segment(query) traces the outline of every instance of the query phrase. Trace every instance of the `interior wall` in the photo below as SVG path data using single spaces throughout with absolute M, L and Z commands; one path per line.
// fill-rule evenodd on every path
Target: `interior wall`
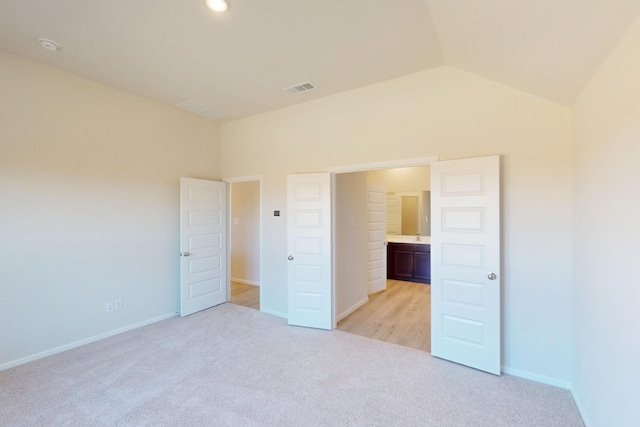
M 431 191 L 424 191 L 422 195 L 422 218 L 420 218 L 421 224 L 421 228 L 425 236 L 431 236 Z
M 368 217 L 367 206 L 367 181 L 366 172 L 339 174 L 335 176 L 335 195 L 336 277 L 336 318 L 340 319 L 368 300 L 368 245 L 367 222 Z
M 570 379 L 571 347 L 571 306 L 572 114 L 570 109 L 449 67 L 442 67 L 222 125 L 223 176 L 262 175 L 265 225 L 262 243 L 271 250 L 264 254 L 262 304 L 269 312 L 286 316 L 286 233 L 286 218 L 271 216 L 274 210 L 286 211 L 286 174 L 324 171 L 328 168 L 439 155 L 441 160 L 498 154 L 502 155 L 503 273 L 503 365 L 507 372 L 567 387 Z M 545 273 L 541 281 L 541 267 Z
M 208 120 L 51 68 L 0 51 L 0 285 L 0 368 L 79 341 L 173 315 L 178 310 L 179 255 L 179 176 L 214 179 L 220 178 L 219 155 L 219 126 Z M 105 314 L 105 302 L 122 298 L 123 309 Z
M 369 185 L 384 186 L 387 192 L 415 192 L 430 191 L 430 170 L 429 166 L 418 166 L 420 167 L 397 168 L 391 169 L 373 170 L 367 172 L 367 178 Z
M 640 200 L 637 189 L 640 182 L 640 57 L 640 18 L 634 24 L 582 93 L 575 105 L 575 192 L 574 215 L 575 232 L 574 247 L 574 303 L 575 307 L 573 373 L 572 389 L 575 399 L 588 426 L 636 426 L 640 417 L 640 407 L 637 402 L 640 352 L 637 327 L 640 322 L 640 288 L 637 284 L 640 273 L 638 258 L 640 251 Z
M 260 216 L 260 181 L 252 181 L 248 182 L 231 183 L 231 279 L 242 283 L 260 286 L 260 232 L 259 228 Z

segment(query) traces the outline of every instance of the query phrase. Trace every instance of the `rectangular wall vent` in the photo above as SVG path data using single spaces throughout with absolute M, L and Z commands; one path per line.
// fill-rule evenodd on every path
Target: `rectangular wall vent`
M 226 115 L 225 113 L 215 110 L 208 106 L 197 101 L 193 100 L 189 100 L 177 105 L 178 107 L 192 112 L 212 119 L 219 119 L 225 117 Z
M 307 83 L 303 83 L 289 87 L 284 89 L 287 93 L 291 94 L 295 94 L 312 90 L 317 88 L 311 83 L 309 82 L 305 82 Z

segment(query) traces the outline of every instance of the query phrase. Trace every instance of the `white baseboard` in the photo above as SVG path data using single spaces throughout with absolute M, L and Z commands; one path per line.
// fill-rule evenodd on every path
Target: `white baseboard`
M 506 374 L 522 378 L 536 382 L 554 386 L 565 389 L 569 390 L 571 386 L 571 383 L 566 381 L 561 381 L 551 378 L 546 377 L 528 372 L 510 368 L 503 366 L 501 371 Z
M 363 299 L 355 304 L 351 307 L 346 310 L 342 313 L 336 316 L 336 323 L 347 317 L 349 315 L 365 304 L 369 302 L 369 300 L 368 296 Z
M 230 281 L 239 283 L 244 284 L 251 285 L 259 287 L 260 286 L 260 282 L 257 282 L 243 279 L 233 278 L 233 276 L 230 280 Z
M 170 318 L 177 316 L 177 313 L 173 312 L 127 326 L 77 341 L 61 346 L 35 354 L 2 364 L 0 366 L 0 371 L 8 369 L 34 361 L 75 348 L 94 342 L 122 333 Z
M 271 315 L 279 317 L 286 319 L 288 318 L 287 314 L 285 313 L 280 312 L 271 310 L 266 308 L 262 308 L 261 306 L 260 311 L 260 312 Z
M 588 419 L 585 414 L 584 408 L 580 400 L 577 396 L 572 386 L 570 390 L 571 395 L 577 408 L 580 415 L 585 426 L 586 427 L 590 427 L 594 425 L 588 420 Z

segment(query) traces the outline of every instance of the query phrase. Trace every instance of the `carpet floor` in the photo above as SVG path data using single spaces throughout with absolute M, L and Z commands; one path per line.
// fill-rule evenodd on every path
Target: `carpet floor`
M 0 372 L 0 426 L 484 426 L 584 426 L 568 391 L 506 375 L 498 377 L 438 359 L 425 352 L 358 336 L 337 330 L 327 331 L 287 326 L 285 320 L 233 304 L 225 304 L 184 318 L 173 318 L 5 371 Z

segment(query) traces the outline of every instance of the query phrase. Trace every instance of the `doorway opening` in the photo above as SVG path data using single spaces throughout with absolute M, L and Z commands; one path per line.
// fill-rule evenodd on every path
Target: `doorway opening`
M 230 241 L 230 259 L 228 295 L 229 302 L 250 308 L 260 310 L 261 290 L 261 180 L 257 178 L 251 178 L 228 180 L 230 187 L 229 219 Z
M 430 237 L 430 167 L 424 164 L 419 166 L 387 168 L 342 173 L 335 176 L 335 204 L 336 278 L 335 284 L 336 329 L 363 336 L 430 352 L 431 338 Z

